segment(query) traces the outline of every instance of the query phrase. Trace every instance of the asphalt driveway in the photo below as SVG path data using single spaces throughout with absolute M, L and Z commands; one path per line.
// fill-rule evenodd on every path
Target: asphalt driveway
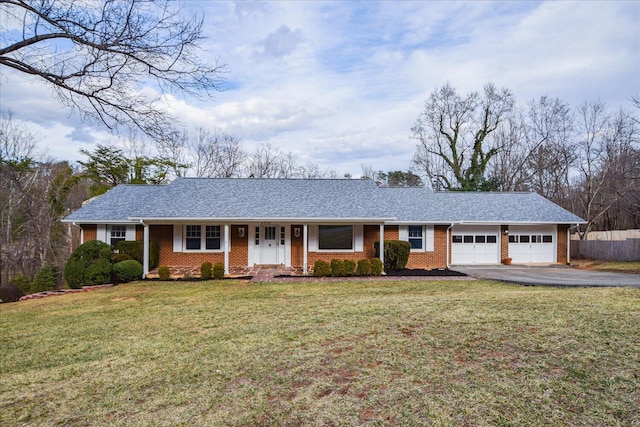
M 565 266 L 535 266 L 501 265 L 499 266 L 450 266 L 452 270 L 461 272 L 478 279 L 489 279 L 528 285 L 602 287 L 606 286 L 621 287 L 633 287 L 640 288 L 640 274 L 634 274 L 581 270 Z

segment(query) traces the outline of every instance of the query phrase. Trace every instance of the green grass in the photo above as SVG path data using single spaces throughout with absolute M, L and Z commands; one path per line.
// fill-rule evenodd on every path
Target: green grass
M 238 281 L 185 283 L 138 282 L 107 289 L 0 306 L 1 349 L 0 372 L 0 425 L 67 425 L 71 426 L 190 425 L 276 426 L 387 425 L 640 425 L 640 289 L 566 289 L 521 287 L 485 281 L 445 282 L 315 282 L 284 284 L 250 284 Z

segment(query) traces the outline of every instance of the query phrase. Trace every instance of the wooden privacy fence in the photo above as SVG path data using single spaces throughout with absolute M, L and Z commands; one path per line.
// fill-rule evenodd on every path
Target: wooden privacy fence
M 617 261 L 640 261 L 640 239 L 629 239 L 625 240 L 612 241 L 598 240 L 571 240 L 570 243 L 571 248 L 570 253 L 572 259 L 587 259 Z

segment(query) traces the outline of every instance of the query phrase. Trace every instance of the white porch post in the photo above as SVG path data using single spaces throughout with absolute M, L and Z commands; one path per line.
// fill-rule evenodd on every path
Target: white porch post
M 149 224 L 143 224 L 143 278 L 145 278 L 149 272 Z
M 383 264 L 384 266 L 384 224 L 381 224 L 380 227 L 380 244 L 379 257 Z
M 303 274 L 306 275 L 308 274 L 308 224 L 303 224 Z
M 225 235 L 224 242 L 224 272 L 225 274 L 229 274 L 229 252 L 231 236 L 230 235 L 230 228 L 229 224 L 225 224 L 224 227 L 224 237 Z

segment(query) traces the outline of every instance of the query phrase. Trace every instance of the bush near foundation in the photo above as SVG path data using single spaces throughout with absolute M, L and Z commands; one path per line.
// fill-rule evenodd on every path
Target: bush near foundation
M 354 273 L 356 266 L 356 265 L 355 261 L 351 260 L 345 260 L 343 264 L 343 272 L 345 276 L 352 276 Z
M 143 272 L 143 266 L 138 261 L 134 260 L 126 260 L 118 263 L 113 266 L 113 270 L 116 277 L 119 281 L 124 283 L 132 281 L 141 279 Z
M 169 280 L 170 278 L 170 268 L 167 266 L 160 266 L 158 269 L 158 275 L 160 280 Z
M 10 282 L 9 283 L 0 285 L 0 302 L 4 303 L 17 302 L 21 297 L 25 295 L 22 289 L 18 286 Z
M 200 271 L 201 275 L 201 279 L 206 280 L 210 280 L 212 276 L 212 272 L 213 266 L 211 262 L 206 261 L 201 264 Z
M 314 276 L 319 277 L 324 277 L 331 276 L 332 270 L 330 264 L 326 262 L 321 260 L 317 260 L 314 264 L 314 270 L 313 272 Z
M 370 260 L 371 270 L 371 275 L 374 276 L 380 276 L 382 273 L 383 269 L 383 265 L 382 261 L 378 258 L 373 258 Z
M 224 278 L 225 271 L 224 264 L 219 262 L 213 265 L 212 271 L 212 275 L 214 280 L 220 280 Z
M 408 262 L 411 248 L 411 244 L 409 242 L 397 240 L 384 241 L 384 271 L 398 271 L 405 268 Z M 379 246 L 379 242 L 375 242 L 376 257 L 379 257 L 380 250 Z
M 331 276 L 336 277 L 341 277 L 345 275 L 344 272 L 344 263 L 342 260 L 336 259 L 332 259 L 330 264 L 331 268 Z
M 89 241 L 79 246 L 71 255 L 65 267 L 64 274 L 65 279 L 70 288 L 80 288 L 86 285 L 97 285 L 109 283 L 111 279 L 112 267 L 111 260 L 112 254 L 110 245 L 99 241 Z
M 141 265 L 144 262 L 143 257 L 144 241 L 120 241 L 117 246 L 118 252 L 120 254 L 128 255 L 132 259 L 138 261 Z M 149 268 L 153 269 L 159 266 L 159 243 L 156 241 L 149 241 Z
M 371 262 L 367 259 L 362 259 L 358 261 L 357 268 L 357 275 L 360 276 L 367 276 L 371 275 Z

